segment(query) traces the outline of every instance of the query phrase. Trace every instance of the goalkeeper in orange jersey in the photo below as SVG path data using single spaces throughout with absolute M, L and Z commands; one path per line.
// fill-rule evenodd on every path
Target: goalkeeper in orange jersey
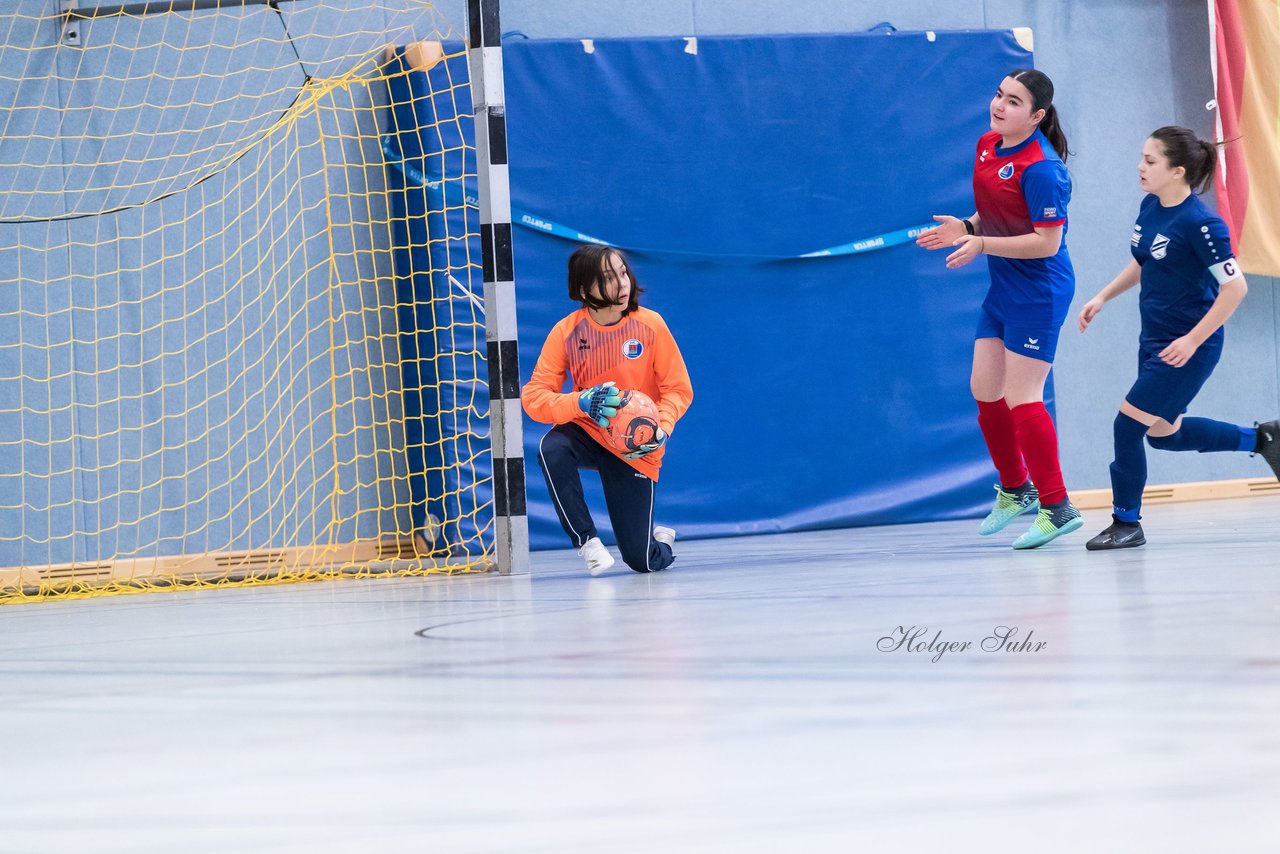
M 693 399 L 690 377 L 673 336 L 660 315 L 637 304 L 641 290 L 623 253 L 610 247 L 589 244 L 574 251 L 568 262 L 568 292 L 582 306 L 558 322 L 548 335 L 528 383 L 521 392 L 524 409 L 534 420 L 555 425 L 539 443 L 539 460 L 558 518 L 593 576 L 613 566 L 615 560 L 599 538 L 584 497 L 580 469 L 599 471 L 610 519 L 622 558 L 636 572 L 662 571 L 673 563 L 674 529 L 653 525 L 655 491 L 666 443 L 674 427 Z M 652 441 L 625 455 L 609 444 L 608 427 L 626 389 L 637 389 L 652 398 L 659 410 L 659 427 Z M 567 380 L 573 390 L 563 392 Z

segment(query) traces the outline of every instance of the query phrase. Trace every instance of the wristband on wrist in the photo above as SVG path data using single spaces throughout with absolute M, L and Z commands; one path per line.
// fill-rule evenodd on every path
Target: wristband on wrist
M 967 219 L 963 219 L 964 226 L 968 235 L 976 235 L 975 227 L 972 221 L 966 218 Z

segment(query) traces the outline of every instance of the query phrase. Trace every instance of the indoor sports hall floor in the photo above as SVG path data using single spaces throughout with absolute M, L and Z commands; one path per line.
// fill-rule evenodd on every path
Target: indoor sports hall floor
M 533 578 L 401 579 L 146 595 L 0 608 L 0 734 L 0 852 L 726 852 L 1189 852 L 1278 850 L 1280 819 L 1280 497 L 1154 507 L 1147 514 L 1148 547 L 1127 552 L 1087 554 L 1083 541 L 1108 521 L 1104 512 L 1089 513 L 1085 530 L 1037 552 L 1013 553 L 1007 536 L 978 539 L 971 521 L 682 543 L 674 570 L 646 577 L 622 570 L 591 580 L 571 552 L 537 553 Z M 942 654 L 876 649 L 900 625 L 974 647 Z M 984 653 L 979 644 L 999 626 L 1015 626 L 1042 649 Z

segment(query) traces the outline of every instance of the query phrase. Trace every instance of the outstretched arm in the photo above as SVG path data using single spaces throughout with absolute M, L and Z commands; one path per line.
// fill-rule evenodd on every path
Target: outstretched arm
M 969 233 L 965 225 L 965 220 L 947 215 L 936 215 L 932 218 L 940 224 L 922 232 L 917 238 L 917 245 L 930 250 L 936 250 L 952 246 L 957 239 Z M 976 234 L 981 234 L 981 225 L 979 216 L 976 212 L 967 219 L 972 225 Z
M 565 354 L 563 338 L 554 327 L 545 342 L 534 368 L 531 380 L 523 387 L 521 395 L 524 408 L 531 418 L 541 423 L 559 424 L 571 422 L 581 411 L 577 402 L 577 394 L 562 392 L 568 376 L 567 358 Z
M 1136 260 L 1130 260 L 1129 264 L 1106 286 L 1090 300 L 1083 307 L 1078 319 L 1079 330 L 1083 333 L 1093 319 L 1102 309 L 1107 302 L 1132 288 L 1139 283 L 1141 275 L 1141 268 Z
M 982 253 L 1001 257 L 1026 259 L 1051 257 L 1056 254 L 1061 246 L 1063 226 L 1037 226 L 1032 233 L 1001 237 L 990 237 L 982 235 L 964 235 L 952 242 L 957 248 L 947 259 L 947 268 L 953 269 L 966 265 Z

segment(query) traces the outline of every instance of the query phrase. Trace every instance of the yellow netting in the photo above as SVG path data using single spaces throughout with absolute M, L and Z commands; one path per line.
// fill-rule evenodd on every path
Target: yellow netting
M 220 8 L 178 12 L 136 7 L 104 16 L 67 19 L 49 0 L 19 0 L 0 23 L 0 600 L 371 574 L 486 570 L 492 565 L 492 509 L 477 218 L 461 188 L 474 179 L 462 37 L 426 1 L 335 0 L 271 6 L 228 0 Z M 443 149 L 436 177 L 458 184 L 425 233 L 411 197 L 384 154 L 392 84 L 407 72 L 387 46 L 425 39 L 445 41 L 431 96 L 461 107 L 420 132 Z

